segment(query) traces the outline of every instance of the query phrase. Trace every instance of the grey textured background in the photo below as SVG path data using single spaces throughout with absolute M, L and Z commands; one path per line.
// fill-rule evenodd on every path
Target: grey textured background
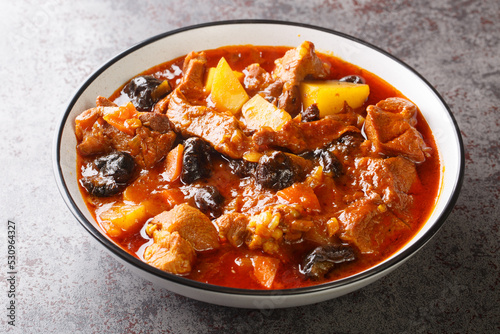
M 496 0 L 472 1 L 279 0 L 131 1 L 92 1 L 32 0 L 2 1 L 0 15 L 0 105 L 1 111 L 0 152 L 0 220 L 0 330 L 24 333 L 216 333 L 491 333 L 500 331 L 500 265 L 499 261 L 500 133 L 500 2 Z M 451 107 L 464 137 L 467 167 L 462 193 L 454 210 L 440 232 L 416 255 L 396 271 L 366 288 L 337 299 L 311 306 L 265 311 L 226 308 L 202 303 L 173 294 L 137 277 L 108 255 L 70 214 L 56 188 L 52 173 L 51 150 L 56 125 L 71 96 L 86 77 L 115 54 L 155 34 L 193 24 L 218 20 L 259 18 L 303 22 L 337 30 L 365 40 L 390 52 L 416 69 L 434 85 Z M 15 220 L 18 228 L 18 285 L 16 329 L 7 325 L 6 262 L 7 219 Z

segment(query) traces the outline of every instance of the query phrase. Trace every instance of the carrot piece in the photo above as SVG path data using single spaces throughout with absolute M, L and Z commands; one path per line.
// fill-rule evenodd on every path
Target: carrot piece
M 252 261 L 254 268 L 254 274 L 260 284 L 269 289 L 271 288 L 277 272 L 280 263 L 279 259 L 263 256 L 253 256 Z
M 289 187 L 281 190 L 277 192 L 277 195 L 290 204 L 299 204 L 307 210 L 314 211 L 320 211 L 321 207 L 317 197 L 312 188 L 304 184 L 300 183 L 296 183 Z
M 183 150 L 183 146 L 184 145 L 180 144 L 170 151 L 167 156 L 165 162 L 165 170 L 162 174 L 162 176 L 167 182 L 172 182 L 178 179 L 180 175 L 182 170 Z
M 108 123 L 119 130 L 130 135 L 135 135 L 135 129 L 142 125 L 138 117 L 137 111 L 130 101 L 127 105 L 116 108 L 117 107 L 108 107 L 104 108 L 104 112 L 103 119 Z
M 181 204 L 185 202 L 184 194 L 178 189 L 165 189 L 160 192 L 165 202 L 169 203 L 172 207 Z

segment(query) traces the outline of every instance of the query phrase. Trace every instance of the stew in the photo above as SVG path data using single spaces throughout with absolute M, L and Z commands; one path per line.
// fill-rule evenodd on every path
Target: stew
M 388 83 L 371 73 L 338 58 L 316 52 L 312 42 L 305 42 L 296 48 L 261 46 L 231 46 L 188 54 L 145 71 L 122 86 L 110 97 L 97 97 L 96 107 L 82 112 L 75 120 L 78 160 L 78 177 L 84 199 L 104 232 L 129 253 L 161 270 L 211 284 L 248 289 L 287 289 L 323 283 L 358 273 L 382 261 L 398 250 L 417 233 L 432 211 L 438 192 L 441 167 L 432 133 L 416 106 Z

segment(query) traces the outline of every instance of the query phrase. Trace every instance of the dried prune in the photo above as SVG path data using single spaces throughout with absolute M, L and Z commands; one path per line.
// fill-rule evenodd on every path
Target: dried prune
M 210 153 L 212 149 L 210 145 L 200 138 L 192 137 L 184 141 L 183 165 L 181 175 L 181 181 L 186 184 L 190 184 L 198 180 L 210 177 L 211 173 L 211 166 L 212 166 Z
M 331 176 L 335 178 L 340 176 L 343 172 L 342 164 L 334 154 L 329 150 L 320 150 L 317 154 L 319 164 L 322 166 L 324 174 Z
M 306 256 L 300 268 L 300 272 L 310 278 L 317 279 L 321 279 L 338 264 L 354 261 L 356 258 L 354 251 L 350 246 L 340 244 L 342 245 L 321 246 L 316 248 Z
M 329 150 L 341 156 L 349 155 L 353 149 L 359 147 L 364 140 L 365 140 L 361 134 L 357 133 L 349 133 L 345 134 L 335 142 L 330 145 Z
M 265 155 L 260 158 L 254 174 L 256 182 L 265 188 L 277 190 L 280 190 L 290 186 L 294 183 L 296 175 L 296 170 L 293 165 L 292 159 L 282 152 L 277 151 L 269 155 Z
M 314 121 L 319 120 L 320 112 L 318 106 L 317 108 L 317 104 L 313 104 L 306 108 L 307 109 L 301 111 L 302 119 L 303 122 L 310 122 Z
M 123 92 L 127 94 L 137 110 L 144 111 L 151 111 L 154 104 L 163 96 L 170 92 L 170 86 L 168 85 L 168 81 L 164 82 L 150 75 L 149 75 L 135 77 L 124 87 Z
M 106 197 L 114 195 L 118 193 L 124 189 L 129 181 L 132 179 L 135 167 L 135 162 L 133 157 L 129 154 L 125 152 L 119 152 L 117 151 L 98 158 L 91 162 L 88 167 L 95 170 L 94 175 L 83 177 L 81 181 L 82 186 L 92 195 L 100 197 Z
M 340 79 L 339 81 L 344 82 L 349 82 L 359 84 L 365 84 L 365 79 L 357 75 L 348 75 L 350 76 L 346 76 Z
M 224 198 L 216 187 L 209 185 L 207 185 L 196 189 L 194 197 L 195 204 L 198 209 L 203 212 L 207 214 L 212 218 L 218 218 L 222 213 L 222 205 L 224 202 Z
M 241 178 L 251 176 L 254 172 L 256 168 L 257 164 L 257 163 L 244 160 L 235 160 L 231 159 L 228 164 L 233 174 L 234 174 Z

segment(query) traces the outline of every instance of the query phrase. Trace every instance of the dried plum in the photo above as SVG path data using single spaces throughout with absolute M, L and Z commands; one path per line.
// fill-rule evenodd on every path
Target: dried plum
M 327 175 L 331 176 L 335 178 L 340 176 L 343 172 L 342 164 L 334 154 L 329 150 L 319 150 L 318 155 L 318 160 L 323 169 L 323 173 Z
M 316 248 L 306 256 L 300 268 L 300 272 L 310 278 L 317 279 L 323 279 L 326 274 L 333 269 L 334 266 L 342 263 L 354 261 L 356 257 L 353 249 L 346 245 L 333 245 L 331 246 L 321 246 Z
M 244 160 L 233 160 L 231 159 L 228 164 L 231 170 L 231 172 L 241 178 L 251 176 L 255 171 L 257 164 L 257 163 Z
M 318 109 L 317 104 L 313 104 L 306 108 L 307 109 L 301 111 L 302 119 L 303 122 L 310 122 L 319 120 L 320 114 L 319 107 Z
M 254 174 L 256 182 L 265 188 L 277 190 L 280 190 L 290 186 L 294 183 L 295 179 L 296 170 L 293 165 L 292 159 L 282 152 L 277 151 L 269 155 L 265 155 L 261 157 L 255 170 L 255 174 Z
M 195 204 L 198 209 L 203 212 L 207 214 L 212 218 L 218 218 L 222 213 L 222 205 L 224 202 L 224 198 L 216 187 L 208 185 L 201 187 L 196 189 L 194 197 Z
M 210 177 L 211 173 L 211 166 L 212 166 L 210 153 L 212 149 L 210 145 L 200 138 L 192 137 L 184 141 L 183 165 L 181 175 L 181 181 L 186 184 L 190 184 L 198 180 Z
M 151 111 L 154 104 L 163 96 L 169 93 L 171 89 L 167 81 L 162 82 L 161 80 L 149 75 L 139 76 L 134 78 L 124 87 L 123 92 L 127 94 L 137 110 L 144 111 Z
M 100 197 L 106 197 L 114 195 L 118 193 L 124 189 L 129 181 L 132 179 L 135 167 L 135 162 L 133 157 L 129 154 L 125 152 L 120 152 L 116 151 L 104 156 L 99 157 L 89 164 L 88 167 L 95 170 L 94 175 L 83 177 L 81 181 L 82 186 L 92 195 Z
M 357 84 L 365 84 L 365 79 L 357 75 L 348 75 L 350 76 L 346 76 L 340 79 L 339 81 L 344 82 L 349 82 Z

